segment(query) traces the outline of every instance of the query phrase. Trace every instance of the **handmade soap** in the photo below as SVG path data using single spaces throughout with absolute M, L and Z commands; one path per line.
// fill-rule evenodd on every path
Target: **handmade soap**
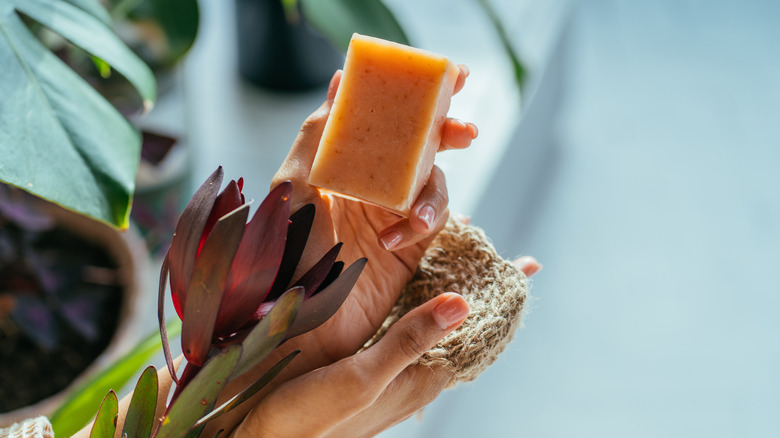
M 342 78 L 315 157 L 309 180 L 311 185 L 379 205 L 407 217 L 414 201 L 424 186 L 431 171 L 459 70 L 450 60 L 441 55 L 376 38 L 354 34 L 349 45 Z

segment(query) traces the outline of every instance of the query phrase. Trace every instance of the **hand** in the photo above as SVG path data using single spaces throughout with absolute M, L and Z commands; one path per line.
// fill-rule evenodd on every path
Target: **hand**
M 362 257 L 368 257 L 368 263 L 346 301 L 332 318 L 315 330 L 286 342 L 255 369 L 226 388 L 225 395 L 237 393 L 279 360 L 296 349 L 302 353 L 266 388 L 245 404 L 211 422 L 204 432 L 210 437 L 220 429 L 231 431 L 246 415 L 249 409 L 276 385 L 355 354 L 379 328 L 397 300 L 404 286 L 411 278 L 426 248 L 435 236 L 445 225 L 449 215 L 447 190 L 443 173 L 438 167 L 434 167 L 425 187 L 413 205 L 409 219 L 402 218 L 379 207 L 348 199 L 322 195 L 318 189 L 308 184 L 308 177 L 320 139 L 341 79 L 340 70 L 333 77 L 324 103 L 304 122 L 288 156 L 273 179 L 272 187 L 285 180 L 292 180 L 294 188 L 291 204 L 292 212 L 308 203 L 316 204 L 317 214 L 300 266 L 305 270 L 338 241 L 346 242 L 339 257 L 348 265 Z M 449 118 L 444 125 L 439 150 L 460 149 L 468 147 L 477 134 L 476 126 Z M 464 85 L 469 71 L 462 65 L 455 88 L 458 92 Z
M 235 430 L 235 436 L 274 437 L 353 437 L 372 436 L 407 418 L 436 398 L 452 377 L 446 369 L 411 364 L 445 336 L 460 325 L 468 314 L 469 308 L 464 298 L 454 293 L 446 293 L 436 297 L 405 315 L 391 327 L 380 342 L 368 349 L 325 367 L 315 370 L 282 384 L 264 398 Z M 514 262 L 529 278 L 542 267 L 531 257 L 522 257 Z

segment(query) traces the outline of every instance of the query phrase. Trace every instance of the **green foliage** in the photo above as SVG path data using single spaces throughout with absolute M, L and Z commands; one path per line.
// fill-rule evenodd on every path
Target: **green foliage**
M 196 428 L 204 426 L 209 421 L 233 409 L 250 398 L 263 388 L 287 366 L 300 352 L 300 350 L 295 350 L 277 363 L 259 379 L 248 387 L 216 409 L 211 412 L 199 420 L 195 425 Z
M 242 343 L 245 352 L 236 368 L 236 376 L 240 375 L 249 370 L 268 356 L 273 349 L 282 341 L 287 331 L 294 321 L 304 298 L 304 287 L 295 287 L 282 295 L 269 313 L 255 326 Z
M 352 34 L 356 32 L 362 34 L 381 38 L 404 44 L 410 45 L 401 25 L 397 21 L 391 11 L 385 6 L 381 0 L 282 0 L 286 4 L 297 1 L 301 3 L 306 19 L 325 37 L 336 47 L 346 52 Z M 505 52 L 511 61 L 516 81 L 521 88 L 524 84 L 526 73 L 525 69 L 511 43 L 507 33 L 500 18 L 492 6 L 489 0 L 477 0 L 479 4 L 493 25 Z
M 65 402 L 51 417 L 51 422 L 56 436 L 71 436 L 87 424 L 93 416 L 94 410 L 103 396 L 111 389 L 120 390 L 151 358 L 161 347 L 160 333 L 155 332 L 140 343 L 131 351 L 111 366 L 75 390 Z M 177 336 L 181 331 L 181 323 L 176 319 L 168 324 L 167 331 L 172 336 Z
M 152 32 L 145 35 L 140 35 L 141 38 L 151 38 L 157 35 L 162 35 L 165 40 L 161 42 L 154 42 L 155 46 L 165 46 L 165 53 L 154 56 L 147 50 L 137 50 L 153 68 L 159 67 L 170 68 L 180 61 L 193 45 L 197 35 L 199 24 L 199 10 L 197 0 L 109 0 L 109 8 L 113 19 L 118 22 L 128 21 L 132 23 L 142 23 L 146 26 L 152 25 L 160 29 L 159 33 Z
M 336 47 L 346 52 L 351 37 L 354 32 L 397 42 L 403 44 L 409 45 L 408 38 L 390 10 L 380 0 L 297 0 L 301 3 L 304 15 L 311 24 Z
M 517 55 L 515 50 L 512 45 L 508 35 L 498 15 L 490 3 L 490 0 L 478 0 L 478 2 L 486 14 L 493 24 L 500 39 L 503 48 L 508 57 L 509 57 L 513 67 L 516 83 L 522 88 L 525 82 L 525 78 L 526 74 L 525 69 Z
M 0 179 L 67 208 L 119 227 L 126 227 L 140 154 L 140 135 L 108 102 L 50 51 L 39 42 L 20 18 L 20 13 L 55 32 L 109 65 L 128 79 L 138 91 L 147 109 L 152 107 L 156 94 L 156 82 L 150 69 L 121 42 L 111 29 L 107 14 L 96 0 L 7 0 L 0 4 L 0 88 L 3 99 L 0 105 L 0 152 L 4 165 L 0 167 Z
M 113 438 L 116 430 L 118 410 L 118 400 L 114 391 L 110 391 L 105 397 L 98 412 L 90 434 L 90 438 Z
M 133 395 L 126 415 L 122 435 L 129 437 L 146 437 L 150 436 L 155 422 L 155 412 L 157 407 L 158 387 L 158 382 L 157 371 L 153 366 L 149 366 L 142 374 L 133 392 Z
M 240 345 L 233 345 L 224 349 L 208 361 L 200 371 L 181 392 L 170 407 L 160 426 L 157 437 L 162 438 L 171 438 L 184 436 L 198 420 L 213 408 L 218 394 L 227 383 L 240 358 L 242 349 Z

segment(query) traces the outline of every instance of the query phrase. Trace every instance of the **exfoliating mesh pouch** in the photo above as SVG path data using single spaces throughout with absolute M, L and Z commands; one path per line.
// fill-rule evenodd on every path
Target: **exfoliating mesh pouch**
M 529 279 L 509 261 L 500 257 L 481 229 L 450 219 L 446 227 L 439 234 L 428 248 L 413 277 L 406 286 L 390 314 L 373 338 L 366 345 L 364 349 L 377 342 L 391 326 L 406 313 L 441 293 L 456 292 L 465 297 L 470 306 L 471 310 L 465 322 L 419 359 L 417 363 L 426 366 L 443 367 L 449 370 L 453 377 L 448 386 L 473 380 L 496 360 L 498 356 L 512 339 L 516 330 L 520 325 L 524 307 L 528 297 Z

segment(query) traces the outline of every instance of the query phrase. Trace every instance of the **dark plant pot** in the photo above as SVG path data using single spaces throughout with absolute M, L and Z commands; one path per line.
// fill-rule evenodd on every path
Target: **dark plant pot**
M 32 404 L 0 414 L 0 428 L 18 421 L 40 415 L 50 415 L 78 385 L 125 354 L 138 341 L 145 330 L 143 317 L 151 310 L 148 304 L 152 298 L 145 287 L 147 280 L 143 277 L 148 260 L 148 256 L 145 246 L 139 236 L 132 230 L 120 232 L 102 223 L 47 203 L 42 207 L 55 221 L 57 226 L 77 236 L 85 242 L 102 247 L 111 256 L 117 267 L 117 278 L 121 288 L 121 296 L 119 300 L 118 318 L 113 333 L 109 335 L 110 340 L 106 348 L 63 389 Z M 35 360 L 35 356 L 18 357 L 23 352 L 16 352 L 12 358 L 4 358 L 0 363 L 0 369 L 6 360 L 21 361 Z M 43 380 L 52 379 L 53 373 L 30 370 L 28 371 Z
M 303 90 L 326 85 L 335 71 L 343 65 L 344 56 L 330 45 L 326 40 L 307 24 L 299 9 L 296 20 L 287 20 L 281 0 L 236 0 L 239 69 L 242 76 L 254 84 L 267 88 L 281 90 Z

